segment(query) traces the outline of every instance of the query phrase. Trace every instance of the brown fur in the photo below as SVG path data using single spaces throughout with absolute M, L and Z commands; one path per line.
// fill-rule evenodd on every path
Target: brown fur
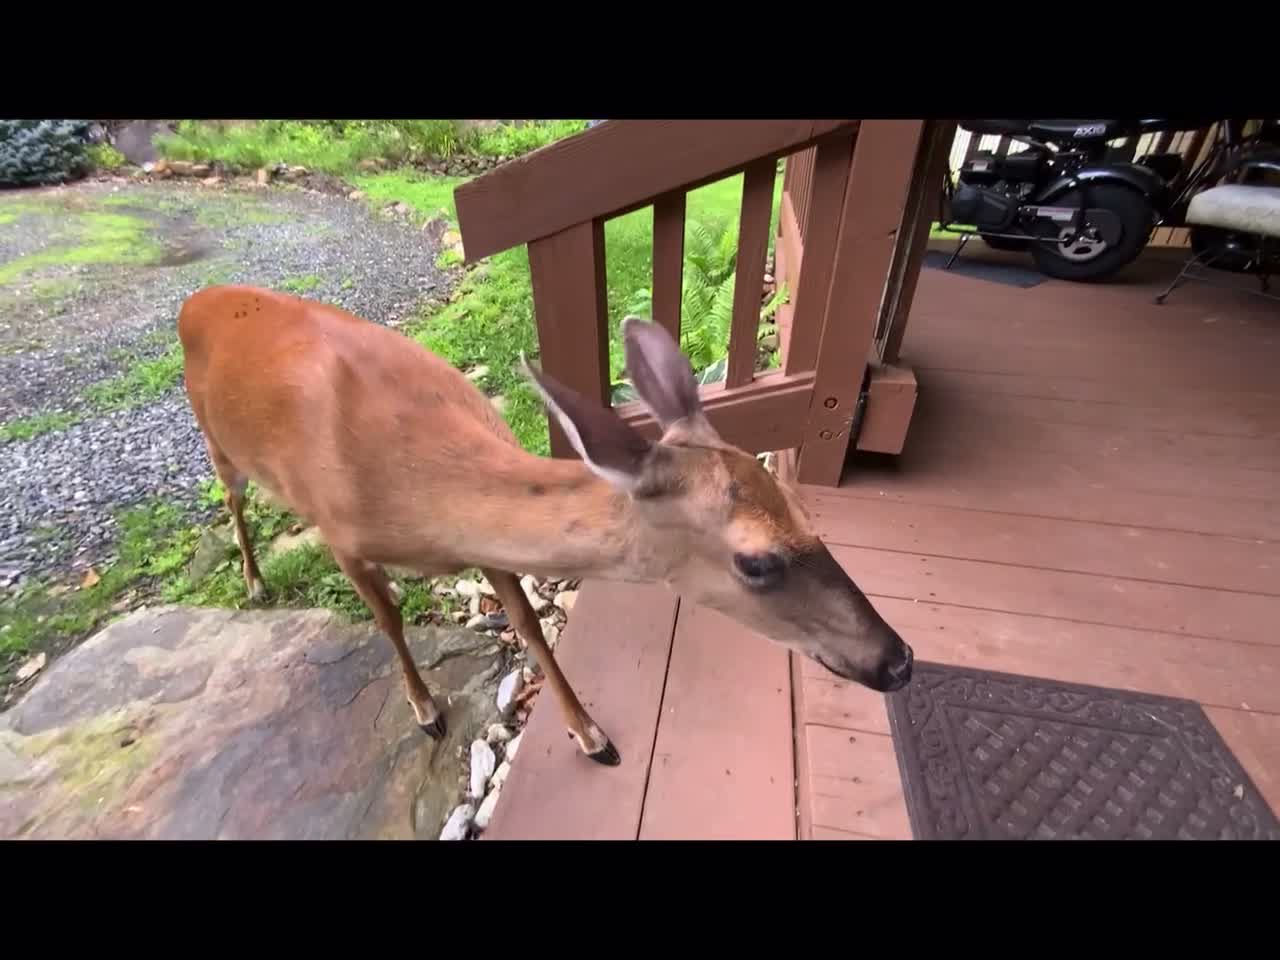
M 472 566 L 484 569 L 555 690 L 570 730 L 588 754 L 613 763 L 617 754 L 580 704 L 550 655 L 516 577 L 517 573 L 667 582 L 695 602 L 705 602 L 863 682 L 877 684 L 906 649 L 834 563 L 812 561 L 823 552 L 795 493 L 777 482 L 755 458 L 722 442 L 701 415 L 687 362 L 660 327 L 627 322 L 628 360 L 645 371 L 641 397 L 672 420 L 661 443 L 649 444 L 614 415 L 530 370 L 552 413 L 586 450 L 584 460 L 551 460 L 526 453 L 484 395 L 455 368 L 400 334 L 320 303 L 252 287 L 222 286 L 199 291 L 184 304 L 178 319 L 188 396 L 240 530 L 245 481 L 251 479 L 317 527 L 401 656 L 408 698 L 428 732 L 439 733 L 445 722 L 407 653 L 382 566 L 394 564 L 438 576 Z M 774 591 L 750 592 L 734 572 L 734 555 L 773 552 L 788 558 L 786 585 Z M 251 543 L 242 535 L 246 585 L 255 597 L 262 591 Z

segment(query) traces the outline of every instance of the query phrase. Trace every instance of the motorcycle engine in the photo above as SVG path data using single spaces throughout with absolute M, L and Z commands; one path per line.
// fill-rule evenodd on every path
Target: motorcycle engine
M 1012 225 L 1019 207 L 1019 197 L 1002 191 L 998 186 L 988 187 L 979 186 L 962 181 L 956 187 L 951 199 L 951 219 L 957 223 L 966 224 L 994 232 L 1001 231 Z
M 1032 191 L 1043 169 L 1045 157 L 1035 150 L 1003 156 L 984 151 L 977 154 L 961 168 L 959 180 L 951 200 L 951 217 L 954 222 L 972 225 L 985 231 L 996 232 L 1007 230 L 1016 218 L 1021 200 Z

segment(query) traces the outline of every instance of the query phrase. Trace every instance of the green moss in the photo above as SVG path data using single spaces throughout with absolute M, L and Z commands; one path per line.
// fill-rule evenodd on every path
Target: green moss
M 75 242 L 28 254 L 0 266 L 0 285 L 10 283 L 22 275 L 47 267 L 87 264 L 138 264 L 151 262 L 161 257 L 162 249 L 149 235 L 150 224 L 140 218 L 122 214 L 97 211 L 82 211 L 75 214 L 70 227 L 76 235 Z
M 235 265 L 228 263 L 222 263 L 205 270 L 198 279 L 198 285 L 203 286 L 214 286 L 223 284 L 228 282 L 235 272 Z
M 123 793 L 152 766 L 158 755 L 159 745 L 154 737 L 137 735 L 140 719 L 138 707 L 129 707 L 109 711 L 58 729 L 25 737 L 11 735 L 5 738 L 10 749 L 55 770 L 60 791 L 52 793 L 49 784 L 42 786 L 48 802 L 43 804 L 39 813 L 19 830 L 20 835 L 71 806 L 77 806 L 83 811 L 100 810 L 102 804 L 115 804 Z
M 182 372 L 183 356 L 180 345 L 175 342 L 164 354 L 156 358 L 137 361 L 120 375 L 92 385 L 86 390 L 85 396 L 91 407 L 100 412 L 131 408 L 151 401 L 163 395 L 176 383 Z
M 266 208 L 256 201 L 241 200 L 235 201 L 219 200 L 212 203 L 202 203 L 195 213 L 196 222 L 211 229 L 220 229 L 249 224 L 273 224 L 286 222 L 289 218 L 283 213 Z
M 84 284 L 80 279 L 72 277 L 46 278 L 37 280 L 30 286 L 30 294 L 37 302 L 50 302 L 57 301 L 83 290 Z
M 135 360 L 121 374 L 90 385 L 84 395 L 86 406 L 81 411 L 41 413 L 0 424 L 0 442 L 30 439 L 41 434 L 64 429 L 95 414 L 127 409 L 150 402 L 162 396 L 177 383 L 182 373 L 183 357 L 180 345 L 175 342 L 159 357 Z M 166 332 L 164 338 L 171 340 L 173 335 Z
M 281 282 L 280 287 L 283 291 L 301 295 L 309 292 L 320 286 L 323 281 L 320 276 L 312 274 L 288 279 Z
M 57 412 L 55 413 L 42 413 L 9 421 L 0 425 L 0 442 L 19 440 L 25 441 L 49 432 L 56 432 L 67 428 L 80 420 L 80 416 L 72 413 Z
M 48 584 L 34 584 L 0 604 L 0 663 L 5 655 L 15 656 L 62 639 L 82 636 L 104 619 L 120 595 L 145 578 L 171 570 L 172 552 L 177 542 L 190 543 L 190 533 L 179 510 L 171 505 L 155 502 L 118 513 L 117 520 L 121 531 L 116 562 L 100 572 L 100 579 L 90 588 L 51 592 Z

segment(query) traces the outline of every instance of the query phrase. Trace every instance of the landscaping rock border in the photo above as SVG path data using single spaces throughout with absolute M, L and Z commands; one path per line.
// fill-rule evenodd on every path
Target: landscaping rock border
M 511 653 L 497 692 L 497 707 L 502 720 L 489 726 L 483 739 L 474 740 L 467 751 L 459 746 L 460 779 L 467 784 L 467 798 L 452 810 L 439 839 L 444 840 L 476 839 L 486 831 L 499 803 L 501 791 L 519 749 L 523 734 L 543 681 L 540 666 L 529 657 L 524 643 L 507 624 L 507 618 L 491 586 L 485 579 L 473 580 L 462 578 L 450 585 L 445 581 L 437 581 L 432 593 L 465 600 L 465 607 L 452 614 L 454 621 L 499 639 Z M 527 574 L 520 583 L 538 615 L 548 647 L 554 652 L 577 599 L 578 579 L 539 579 Z

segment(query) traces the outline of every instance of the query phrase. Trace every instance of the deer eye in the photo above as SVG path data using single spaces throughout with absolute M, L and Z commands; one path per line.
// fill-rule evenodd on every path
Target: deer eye
M 766 589 L 774 586 L 780 582 L 785 572 L 786 564 L 784 558 L 776 553 L 749 554 L 736 553 L 733 559 L 736 570 L 749 587 L 756 589 Z

